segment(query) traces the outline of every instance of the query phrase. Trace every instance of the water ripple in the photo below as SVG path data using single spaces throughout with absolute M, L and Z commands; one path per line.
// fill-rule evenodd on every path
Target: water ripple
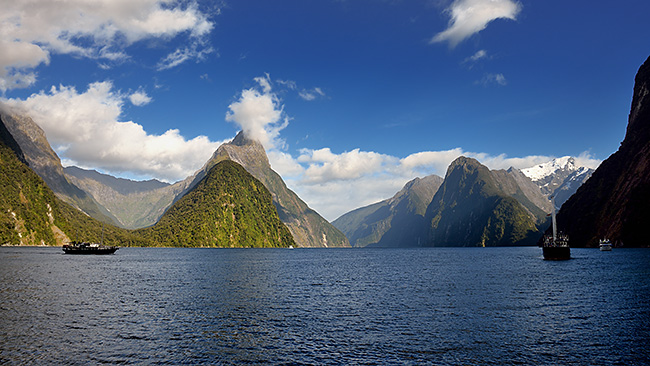
M 633 365 L 646 363 L 650 356 L 647 345 L 650 329 L 650 250 L 617 250 L 605 255 L 595 250 L 574 250 L 576 259 L 562 263 L 542 261 L 538 248 L 371 250 L 292 250 L 148 249 L 124 248 L 114 256 L 89 257 L 63 256 L 57 248 L 4 248 L 0 248 L 0 364 L 118 364 L 167 365 L 227 364 L 325 365 L 356 364 L 362 365 L 477 364 L 487 365 L 550 364 Z

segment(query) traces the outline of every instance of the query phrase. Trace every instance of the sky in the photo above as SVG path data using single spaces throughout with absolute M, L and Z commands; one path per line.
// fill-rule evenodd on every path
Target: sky
M 351 210 L 393 196 L 409 179 L 434 174 L 444 177 L 448 164 L 460 155 L 473 157 L 492 169 L 525 168 L 562 156 L 576 156 L 583 165 L 594 167 L 616 151 L 625 134 L 636 71 L 650 54 L 650 31 L 646 19 L 650 6 L 647 0 L 604 1 L 460 0 L 236 0 L 214 1 L 186 0 L 0 0 L 0 107 L 29 115 L 41 126 L 64 165 L 74 165 L 130 179 L 157 179 L 172 183 L 185 178 L 204 165 L 221 143 L 230 141 L 241 129 L 264 145 L 272 166 L 307 204 L 330 221 Z

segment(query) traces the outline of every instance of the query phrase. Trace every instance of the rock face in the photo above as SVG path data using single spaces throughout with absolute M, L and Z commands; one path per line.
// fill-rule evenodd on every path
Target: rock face
M 531 245 L 535 243 L 541 234 L 537 226 L 541 210 L 535 206 L 507 172 L 494 173 L 474 159 L 461 157 L 451 163 L 444 180 L 427 209 L 424 220 L 429 224 L 427 246 L 494 246 Z M 512 196 L 514 195 L 529 203 L 529 209 Z
M 632 247 L 645 247 L 650 246 L 647 233 L 647 226 L 650 221 L 650 154 L 650 58 L 648 58 L 639 69 L 635 79 L 635 84 L 626 135 L 618 150 L 601 164 L 592 175 L 562 207 L 557 217 L 558 227 L 569 235 L 571 247 L 592 247 L 597 245 L 599 239 L 609 238 L 616 244 Z
M 56 200 L 54 195 L 45 184 L 26 164 L 26 160 L 21 149 L 4 124 L 0 123 L 0 186 L 2 190 L 0 196 L 0 245 L 29 245 L 54 244 L 61 243 L 66 239 L 64 234 L 56 236 L 60 231 L 54 223 L 53 206 L 56 210 Z
M 575 157 L 565 156 L 565 157 L 554 159 L 546 163 L 525 169 L 522 169 L 522 173 L 532 180 L 536 184 L 537 184 L 544 195 L 548 198 L 554 196 L 558 210 L 566 200 L 575 193 L 580 186 L 590 177 L 594 170 L 587 167 L 577 165 Z
M 101 205 L 91 196 L 73 184 L 65 177 L 60 159 L 51 148 L 43 130 L 29 117 L 18 115 L 0 109 L 0 122 L 4 124 L 21 149 L 24 159 L 32 170 L 41 177 L 55 194 L 64 201 L 101 221 L 113 224 L 119 224 L 119 220 Z
M 232 142 L 224 144 L 218 148 L 208 163 L 196 174 L 194 179 L 200 179 L 211 167 L 224 160 L 231 160 L 243 166 L 248 172 L 261 181 L 272 194 L 273 202 L 280 218 L 290 230 L 297 245 L 301 247 L 346 247 L 350 245 L 344 234 L 313 210 L 292 191 L 288 188 L 280 176 L 271 168 L 265 150 L 259 142 L 247 138 L 241 131 Z
M 122 228 L 135 229 L 154 225 L 169 207 L 188 190 L 190 181 L 186 180 L 171 185 L 154 180 L 146 181 L 134 181 L 118 178 L 103 174 L 93 170 L 86 170 L 75 167 L 65 167 L 64 172 L 66 177 L 69 181 L 89 194 L 101 205 L 111 212 Z
M 375 246 L 382 247 L 403 247 L 424 246 L 426 239 L 426 230 L 427 226 L 424 219 L 425 212 L 434 195 L 442 183 L 443 179 L 435 175 L 431 175 L 423 178 L 416 178 L 408 183 L 396 194 L 392 198 L 346 213 L 334 221 L 333 225 L 346 234 L 352 246 L 357 247 Z
M 4 124 L 0 122 L 0 245 L 61 245 L 75 239 L 84 240 L 101 240 L 104 224 L 95 220 L 58 198 L 41 178 L 29 166 L 19 145 Z M 124 230 L 106 224 L 106 240 L 117 241 L 120 245 L 133 244 L 139 244 L 137 239 Z
M 155 226 L 135 231 L 150 245 L 158 246 L 229 247 L 288 247 L 295 244 L 291 234 L 285 225 L 280 221 L 269 192 L 260 181 L 256 179 L 242 167 L 233 161 L 225 160 L 211 167 L 203 179 L 185 195 L 171 206 Z

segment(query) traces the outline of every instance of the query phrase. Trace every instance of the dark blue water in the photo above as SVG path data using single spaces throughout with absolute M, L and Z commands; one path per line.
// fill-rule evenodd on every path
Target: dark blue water
M 574 260 L 561 262 L 543 261 L 540 248 L 392 249 L 357 250 L 353 249 L 188 249 L 122 248 L 113 256 L 64 256 L 59 248 L 4 248 L 0 248 L 0 364 L 464 364 L 550 364 L 629 365 L 650 363 L 650 249 L 615 249 L 609 253 L 591 249 L 572 249 Z

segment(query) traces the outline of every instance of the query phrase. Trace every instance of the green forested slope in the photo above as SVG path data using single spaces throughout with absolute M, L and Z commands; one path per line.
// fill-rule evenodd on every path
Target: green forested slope
M 279 218 L 271 199 L 271 195 L 262 183 L 249 174 L 245 169 L 238 164 L 225 159 L 211 168 L 203 180 L 198 183 L 195 188 L 178 201 L 166 212 L 154 227 L 134 231 L 151 245 L 162 246 L 226 247 L 287 247 L 295 244 L 289 231 Z
M 293 240 L 288 230 L 279 219 L 272 203 L 270 194 L 262 184 L 237 164 L 229 161 L 217 164 L 197 186 L 170 208 L 157 225 L 151 228 L 132 231 L 101 223 L 59 199 L 38 175 L 31 170 L 22 157 L 21 150 L 4 125 L 0 122 L 0 245 L 62 245 L 72 240 L 98 242 L 102 241 L 106 244 L 122 246 L 216 246 L 229 247 L 238 246 L 273 247 L 294 245 Z

